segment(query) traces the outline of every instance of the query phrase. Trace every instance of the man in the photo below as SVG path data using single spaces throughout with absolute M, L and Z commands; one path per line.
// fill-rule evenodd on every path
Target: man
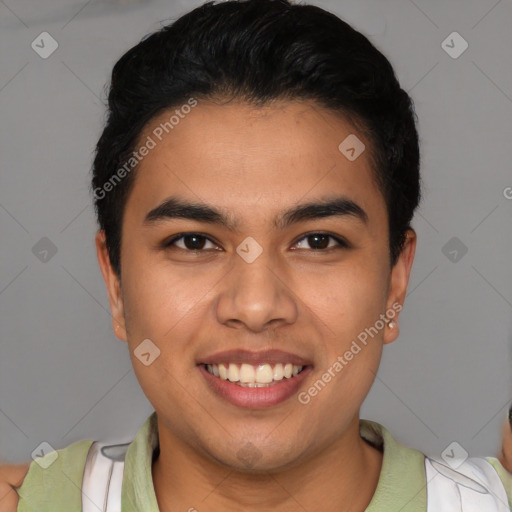
M 412 102 L 397 81 L 390 63 L 366 38 L 335 16 L 313 6 L 289 4 L 286 0 L 251 0 L 203 5 L 140 42 L 116 63 L 112 75 L 107 123 L 98 143 L 94 162 L 92 189 L 100 228 L 96 237 L 98 260 L 107 288 L 116 336 L 127 343 L 139 383 L 155 410 L 126 452 L 121 500 L 123 511 L 217 510 L 268 510 L 423 511 L 427 509 L 426 460 L 421 452 L 399 445 L 382 425 L 359 419 L 359 410 L 375 378 L 384 345 L 396 340 L 416 245 L 416 235 L 410 223 L 420 199 L 419 152 Z M 78 511 L 89 497 L 82 476 L 92 441 L 81 441 L 59 451 L 59 459 L 45 469 L 33 462 L 21 488 L 18 510 Z M 499 478 L 509 485 L 508 475 L 497 459 L 484 460 L 482 485 L 488 502 L 498 507 L 508 500 Z

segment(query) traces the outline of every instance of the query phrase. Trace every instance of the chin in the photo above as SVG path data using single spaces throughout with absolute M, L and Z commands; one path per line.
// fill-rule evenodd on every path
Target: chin
M 252 442 L 244 439 L 236 441 L 232 440 L 225 447 L 219 451 L 220 442 L 215 444 L 215 448 L 208 450 L 209 455 L 217 462 L 233 471 L 256 475 L 260 474 L 268 476 L 268 472 L 277 472 L 294 467 L 300 464 L 304 454 L 296 447 L 287 446 L 283 443 L 275 442 L 270 446 L 263 443 Z

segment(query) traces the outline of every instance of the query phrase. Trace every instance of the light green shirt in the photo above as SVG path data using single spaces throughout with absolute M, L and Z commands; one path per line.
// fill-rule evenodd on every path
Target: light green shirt
M 383 451 L 383 463 L 376 491 L 365 512 L 425 512 L 427 502 L 424 454 L 419 451 L 405 446 L 395 441 L 386 428 L 375 422 L 367 420 L 360 420 L 360 435 L 370 443 Z M 17 512 L 81 512 L 81 484 L 86 457 L 92 441 L 79 441 L 57 451 L 59 457 L 45 470 L 38 463 L 32 462 L 22 485 L 17 491 L 20 497 Z M 159 512 L 151 474 L 153 452 L 158 445 L 157 414 L 152 412 L 138 432 L 126 453 L 122 492 L 122 512 Z M 512 511 L 512 477 L 501 465 L 497 459 L 490 457 L 486 459 L 493 465 L 505 486 Z

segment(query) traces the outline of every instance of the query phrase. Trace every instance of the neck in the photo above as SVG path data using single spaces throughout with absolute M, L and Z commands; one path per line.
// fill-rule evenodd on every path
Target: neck
M 306 461 L 290 469 L 267 471 L 256 473 L 242 472 L 219 464 L 200 455 L 189 446 L 184 444 L 159 425 L 160 455 L 153 463 L 152 471 L 155 491 L 160 511 L 183 510 L 206 512 L 219 510 L 257 512 L 271 509 L 276 512 L 342 510 L 346 512 L 363 512 L 369 504 L 377 486 L 382 464 L 382 453 L 368 444 L 359 436 L 359 420 L 356 416 L 342 437 Z

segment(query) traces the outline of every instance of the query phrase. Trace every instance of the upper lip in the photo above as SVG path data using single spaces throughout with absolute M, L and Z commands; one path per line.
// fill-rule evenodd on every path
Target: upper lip
M 235 349 L 215 353 L 200 359 L 199 364 L 228 364 L 226 363 L 240 364 L 245 363 L 254 365 L 265 364 L 276 364 L 280 363 L 285 364 L 290 363 L 294 365 L 301 366 L 311 365 L 311 362 L 295 354 L 290 353 L 275 349 L 261 350 L 256 352 L 247 350 Z

